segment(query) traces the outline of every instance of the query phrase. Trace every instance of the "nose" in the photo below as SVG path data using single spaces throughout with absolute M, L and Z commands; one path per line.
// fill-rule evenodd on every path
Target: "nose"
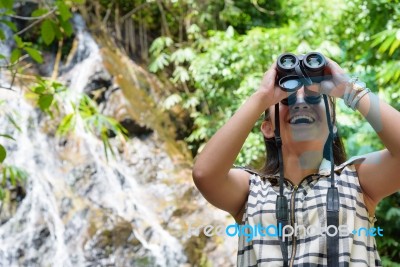
M 310 108 L 309 104 L 305 101 L 305 95 L 306 97 L 304 90 L 304 86 L 297 91 L 296 100 L 296 102 L 291 106 L 291 110 L 295 110 L 308 109 Z

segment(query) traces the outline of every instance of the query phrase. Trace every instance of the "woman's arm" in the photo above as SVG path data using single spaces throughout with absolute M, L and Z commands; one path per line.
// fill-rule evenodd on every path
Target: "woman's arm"
M 192 175 L 195 183 L 197 187 L 203 195 L 210 203 L 219 208 L 228 212 L 234 216 L 238 215 L 246 201 L 249 189 L 249 174 L 243 170 L 237 169 L 231 169 L 235 160 L 241 149 L 248 135 L 261 114 L 270 106 L 285 98 L 285 93 L 278 88 L 275 88 L 275 80 L 276 72 L 274 64 L 265 74 L 261 83 L 259 90 L 254 93 L 237 111 L 228 121 L 209 141 L 199 155 L 195 162 Z
M 375 207 L 381 199 L 400 190 L 400 112 L 395 109 L 383 101 L 377 96 L 371 92 L 364 96 L 359 102 L 357 109 L 362 114 L 375 130 L 387 149 L 363 155 L 364 160 L 360 163 L 355 165 L 359 178 L 360 184 L 366 197 L 365 200 L 371 214 L 374 213 Z M 336 62 L 329 60 L 329 71 L 333 78 L 334 82 L 327 82 L 321 92 L 338 97 L 343 97 L 346 82 L 348 81 L 348 77 Z
M 386 148 L 386 149 L 365 155 L 365 160 L 356 166 L 362 188 L 366 192 L 372 203 L 376 206 L 381 199 L 400 190 L 400 112 L 381 100 L 376 95 L 369 93 L 359 101 L 358 109 L 371 125 L 377 133 Z

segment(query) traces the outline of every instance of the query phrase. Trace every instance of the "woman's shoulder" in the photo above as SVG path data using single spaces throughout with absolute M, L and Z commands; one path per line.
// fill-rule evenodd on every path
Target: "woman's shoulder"
M 355 165 L 360 163 L 364 160 L 364 156 L 355 156 L 338 165 L 334 165 L 334 170 L 336 174 L 347 174 L 352 173 L 352 174 L 357 176 Z M 330 161 L 324 159 L 325 162 L 322 163 L 319 172 L 320 175 L 330 175 L 331 171 Z

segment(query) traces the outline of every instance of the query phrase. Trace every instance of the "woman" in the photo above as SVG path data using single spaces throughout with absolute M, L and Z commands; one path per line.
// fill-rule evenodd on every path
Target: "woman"
M 276 63 L 265 74 L 258 90 L 247 100 L 224 126 L 211 138 L 197 158 L 193 170 L 193 178 L 197 187 L 208 201 L 215 206 L 230 213 L 239 225 L 276 225 L 275 203 L 278 193 L 276 174 L 278 170 L 277 160 L 270 148 L 274 146 L 274 106 L 279 102 L 280 131 L 283 144 L 282 148 L 285 183 L 284 193 L 289 201 L 291 227 L 300 225 L 298 234 L 289 236 L 288 247 L 288 257 L 290 266 L 327 266 L 327 243 L 326 233 L 307 231 L 308 227 L 322 227 L 326 225 L 326 194 L 329 183 L 329 161 L 323 158 L 324 147 L 329 134 L 323 101 L 318 104 L 310 104 L 305 101 L 304 87 L 298 91 L 296 101 L 289 106 L 280 102 L 289 96 L 276 85 Z M 334 146 L 335 180 L 340 196 L 339 224 L 347 228 L 348 232 L 341 233 L 339 240 L 339 266 L 381 266 L 373 234 L 377 235 L 376 229 L 369 233 L 360 229 L 372 229 L 374 225 L 374 215 L 377 204 L 385 197 L 400 190 L 400 140 L 400 113 L 370 92 L 363 92 L 366 88 L 357 88 L 337 63 L 327 58 L 328 63 L 324 73 L 332 78 L 308 89 L 321 92 L 333 98 L 345 98 L 349 105 L 354 103 L 349 102 L 348 96 L 363 95 L 353 107 L 364 116 L 378 134 L 386 149 L 343 162 L 344 155 L 340 141 L 337 137 Z M 283 266 L 283 254 L 278 237 L 264 228 L 264 234 L 253 236 L 250 241 L 243 236 L 239 237 L 238 266 Z M 259 117 L 265 110 L 267 115 L 260 128 L 266 140 L 267 154 L 267 161 L 262 171 L 258 173 L 241 168 L 231 168 L 246 138 Z M 380 228 L 379 236 L 383 233 Z

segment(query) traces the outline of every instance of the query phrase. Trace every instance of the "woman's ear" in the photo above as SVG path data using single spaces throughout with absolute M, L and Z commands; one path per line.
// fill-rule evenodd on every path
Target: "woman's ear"
M 274 130 L 272 124 L 272 122 L 268 120 L 264 120 L 261 125 L 261 130 L 266 138 L 272 138 L 276 135 L 274 135 Z

